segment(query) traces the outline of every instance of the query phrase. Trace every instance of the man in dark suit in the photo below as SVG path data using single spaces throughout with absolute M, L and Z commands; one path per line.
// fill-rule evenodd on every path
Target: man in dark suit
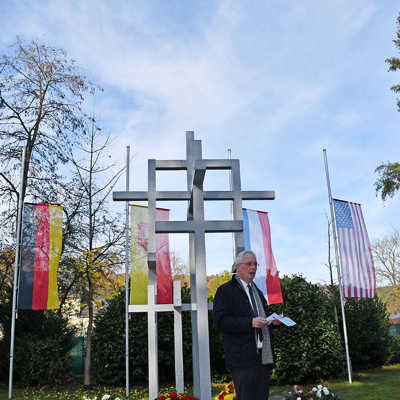
M 236 274 L 233 275 L 232 280 L 220 286 L 216 293 L 213 306 L 213 314 L 215 327 L 223 334 L 223 340 L 226 366 L 231 372 L 238 400 L 268 400 L 270 375 L 274 362 L 274 357 L 269 328 L 266 318 L 268 314 L 268 306 L 264 296 L 253 281 L 258 267 L 255 253 L 245 250 L 237 255 L 235 262 Z M 272 325 L 279 325 L 281 321 L 273 320 Z

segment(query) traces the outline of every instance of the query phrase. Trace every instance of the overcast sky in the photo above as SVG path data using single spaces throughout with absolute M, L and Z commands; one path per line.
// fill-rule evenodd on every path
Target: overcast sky
M 389 88 L 400 81 L 400 73 L 388 73 L 385 58 L 399 55 L 393 43 L 400 6 L 398 1 L 359 0 L 307 1 L 226 1 L 100 1 L 20 1 L 2 0 L 0 4 L 0 50 L 14 42 L 17 35 L 25 39 L 36 39 L 48 45 L 64 48 L 92 80 L 104 88 L 104 92 L 96 98 L 94 107 L 103 129 L 112 136 L 111 158 L 124 164 L 126 146 L 130 144 L 133 155 L 131 178 L 134 190 L 146 190 L 147 159 L 185 159 L 185 130 L 194 130 L 196 139 L 202 140 L 204 158 L 227 158 L 227 148 L 232 148 L 232 158 L 240 158 L 242 189 L 247 190 L 276 190 L 276 201 L 245 202 L 245 206 L 269 212 L 273 248 L 280 275 L 300 273 L 313 282 L 328 282 L 327 257 L 327 215 L 329 210 L 322 149 L 327 148 L 333 195 L 338 198 L 361 203 L 370 239 L 380 238 L 399 228 L 400 196 L 383 204 L 374 191 L 375 167 L 383 162 L 400 160 L 400 114 L 396 110 L 395 97 Z M 229 269 L 232 262 L 231 234 L 209 234 L 207 238 L 207 270 L 209 274 Z M 183 173 L 160 173 L 157 180 L 159 189 L 185 189 L 186 182 Z M 228 189 L 229 183 L 227 172 L 206 173 L 206 189 Z M 206 217 L 212 219 L 229 219 L 229 204 L 206 205 Z M 186 235 L 173 235 L 172 248 L 184 258 L 188 252 Z M 183 219 L 185 208 L 172 204 L 159 204 L 170 207 L 172 219 Z M 124 211 L 123 203 L 114 203 L 116 210 Z M 121 191 L 124 187 L 124 178 L 118 186 Z

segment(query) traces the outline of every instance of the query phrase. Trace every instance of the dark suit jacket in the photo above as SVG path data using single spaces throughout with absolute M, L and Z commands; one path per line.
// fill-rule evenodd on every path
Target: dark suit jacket
M 252 327 L 253 312 L 247 295 L 240 283 L 233 277 L 231 281 L 225 283 L 218 288 L 213 303 L 213 318 L 216 328 L 222 333 L 226 365 L 228 369 L 248 367 L 254 366 L 260 364 L 260 357 L 257 352 L 255 337 L 255 328 Z M 261 291 L 257 288 L 261 300 L 264 306 L 265 314 L 269 316 L 268 306 L 264 296 Z

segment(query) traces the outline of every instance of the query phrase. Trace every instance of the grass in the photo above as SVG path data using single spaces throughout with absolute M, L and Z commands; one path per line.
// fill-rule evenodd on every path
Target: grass
M 351 385 L 345 382 L 335 381 L 327 382 L 329 388 L 331 388 L 334 393 L 338 393 L 342 400 L 358 399 L 363 400 L 400 400 L 399 381 L 400 383 L 400 364 L 395 364 L 397 365 L 385 366 L 380 369 L 360 372 L 355 376 Z
M 400 364 L 385 367 L 356 373 L 351 384 L 346 381 L 334 380 L 330 380 L 323 382 L 327 387 L 335 393 L 340 395 L 341 400 L 400 400 L 400 390 L 398 389 L 400 380 Z M 63 388 L 55 390 L 48 390 L 44 389 L 42 399 L 61 399 L 60 392 L 64 392 L 68 391 L 68 399 L 79 400 L 83 398 L 76 393 L 81 392 L 81 390 L 75 391 L 70 388 Z M 149 400 L 144 388 L 133 388 L 132 393 L 131 400 Z M 282 386 L 271 386 L 271 395 L 284 395 L 292 388 L 288 385 Z M 27 400 L 30 398 L 24 395 L 25 390 L 17 385 L 13 390 L 13 399 L 18 400 Z M 8 386 L 4 384 L 0 384 L 0 400 L 8 400 Z M 224 385 L 222 384 L 213 384 L 212 389 L 213 397 L 221 391 Z M 112 389 L 113 394 L 118 395 L 124 399 L 125 388 L 120 389 Z M 171 391 L 171 388 L 163 387 L 160 392 Z M 293 384 L 302 384 L 302 382 L 293 382 Z M 111 393 L 111 389 L 105 392 Z M 74 398 L 74 393 L 78 396 Z

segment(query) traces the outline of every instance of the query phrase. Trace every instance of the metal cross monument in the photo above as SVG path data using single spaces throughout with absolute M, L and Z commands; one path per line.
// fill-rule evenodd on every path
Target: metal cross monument
M 128 307 L 130 312 L 148 312 L 149 380 L 149 398 L 152 399 L 158 396 L 157 311 L 172 311 L 179 305 L 181 310 L 191 310 L 193 361 L 193 375 L 194 395 L 202 400 L 211 400 L 211 385 L 209 343 L 205 233 L 210 232 L 234 232 L 236 254 L 244 249 L 242 213 L 242 200 L 274 200 L 274 191 L 241 191 L 240 168 L 239 159 L 202 159 L 201 140 L 194 140 L 194 131 L 187 131 L 186 136 L 186 160 L 148 160 L 148 192 L 136 191 L 114 192 L 113 199 L 117 201 L 148 201 L 149 236 L 148 243 L 148 305 Z M 191 304 L 157 305 L 156 296 L 156 233 L 189 233 L 189 254 L 191 297 Z M 156 201 L 188 201 L 187 221 L 155 221 Z M 167 171 L 170 170 L 187 170 L 187 191 L 156 191 L 156 171 Z M 233 204 L 233 220 L 204 220 L 204 200 L 231 200 Z M 203 184 L 206 170 L 231 170 L 231 191 L 203 191 Z

